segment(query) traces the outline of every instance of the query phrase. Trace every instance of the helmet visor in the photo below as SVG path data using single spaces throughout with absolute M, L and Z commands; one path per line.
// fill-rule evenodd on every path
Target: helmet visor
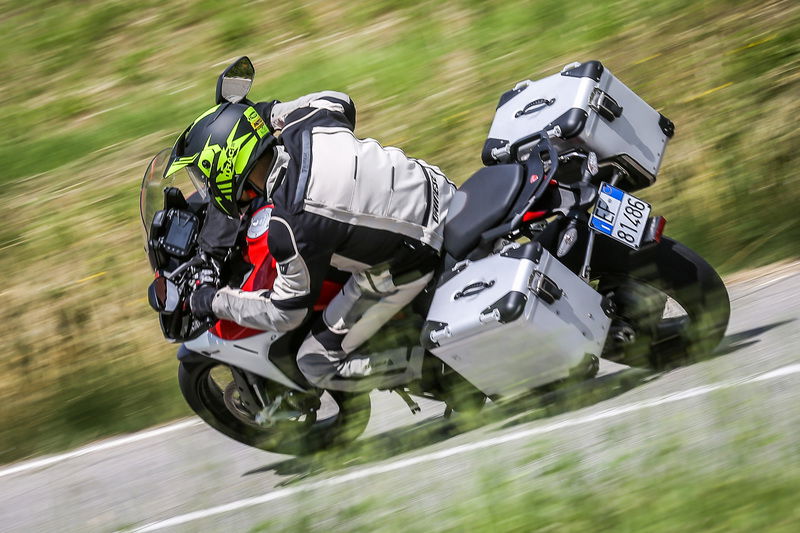
M 155 213 L 164 208 L 164 189 L 168 187 L 176 187 L 181 190 L 185 198 L 189 198 L 193 194 L 199 194 L 202 199 L 206 200 L 208 196 L 205 178 L 197 168 L 191 167 L 185 167 L 164 178 L 170 159 L 171 149 L 163 149 L 148 164 L 142 182 L 140 193 L 140 213 L 146 241 L 149 237 L 150 229 Z
M 189 178 L 195 189 L 201 196 L 205 200 L 208 195 L 207 182 L 206 178 L 198 168 L 194 166 L 186 167 L 186 171 L 189 177 Z

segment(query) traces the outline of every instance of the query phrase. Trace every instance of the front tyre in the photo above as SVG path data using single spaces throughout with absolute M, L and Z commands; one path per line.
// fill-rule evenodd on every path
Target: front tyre
M 204 358 L 200 360 L 181 361 L 178 374 L 180 388 L 188 404 L 197 415 L 213 428 L 241 443 L 271 452 L 293 455 L 305 455 L 355 440 L 364 431 L 370 416 L 370 399 L 368 393 L 356 394 L 333 391 L 326 392 L 318 409 L 300 408 L 282 417 L 280 411 L 275 413 L 277 421 L 267 426 L 256 421 L 256 417 L 241 405 L 236 396 L 236 388 L 229 366 L 214 360 Z
M 662 369 L 708 357 L 723 338 L 730 317 L 730 305 L 727 291 L 717 272 L 700 256 L 687 247 L 664 236 L 661 242 L 640 251 L 632 251 L 605 239 L 604 248 L 596 257 L 602 258 L 593 268 L 593 278 L 597 280 L 598 291 L 610 298 L 617 307 L 603 357 L 631 365 Z

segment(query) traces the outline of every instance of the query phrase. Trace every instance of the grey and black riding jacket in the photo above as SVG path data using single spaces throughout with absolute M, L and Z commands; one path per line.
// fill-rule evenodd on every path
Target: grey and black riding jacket
M 389 270 L 396 286 L 415 279 L 434 269 L 443 243 L 443 225 L 455 187 L 438 168 L 418 159 L 410 158 L 397 148 L 381 146 L 375 139 L 357 139 L 354 134 L 356 108 L 348 96 L 340 92 L 326 91 L 308 95 L 289 102 L 256 103 L 256 108 L 263 117 L 269 116 L 270 128 L 280 135 L 267 180 L 267 191 L 274 206 L 269 223 L 268 248 L 278 264 L 278 274 L 271 291 L 248 292 L 225 287 L 216 294 L 212 306 L 216 315 L 243 325 L 266 330 L 289 331 L 301 323 L 319 296 L 323 281 L 331 268 L 351 273 Z

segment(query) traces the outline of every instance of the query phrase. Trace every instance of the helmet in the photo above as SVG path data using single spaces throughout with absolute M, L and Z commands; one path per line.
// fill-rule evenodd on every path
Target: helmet
M 264 120 L 252 106 L 236 103 L 223 103 L 204 112 L 181 134 L 174 146 L 164 174 L 165 178 L 185 168 L 197 188 L 203 190 L 207 186 L 211 193 L 212 201 L 221 211 L 231 216 L 238 216 L 237 201 L 243 191 L 248 175 L 259 157 L 268 149 L 276 144 L 276 139 L 270 132 Z

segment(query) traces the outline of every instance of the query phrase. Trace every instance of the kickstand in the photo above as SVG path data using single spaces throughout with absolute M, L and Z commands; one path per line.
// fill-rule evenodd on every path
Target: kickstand
M 421 413 L 421 408 L 409 395 L 404 389 L 396 388 L 392 390 L 397 393 L 404 401 L 407 405 L 413 414 Z

